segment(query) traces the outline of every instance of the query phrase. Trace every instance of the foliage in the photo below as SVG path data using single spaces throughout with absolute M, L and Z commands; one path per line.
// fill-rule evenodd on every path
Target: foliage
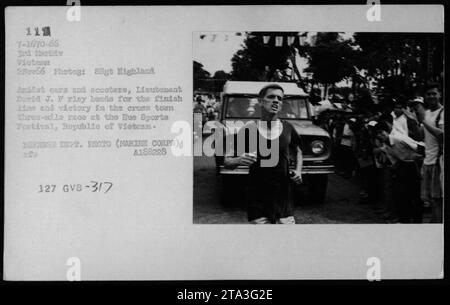
M 210 77 L 210 73 L 208 71 L 204 70 L 204 66 L 200 63 L 195 61 L 193 63 L 193 76 L 194 90 L 197 90 L 202 88 L 203 80 L 207 79 Z
M 274 32 L 250 32 L 244 41 L 243 48 L 237 51 L 235 55 L 232 58 L 232 71 L 231 75 L 233 80 L 248 81 L 265 80 L 271 77 L 276 69 L 284 69 L 286 66 L 286 61 L 293 49 L 285 43 L 280 47 L 276 47 L 273 42 L 266 44 L 263 41 L 263 36 L 270 35 L 272 40 L 276 36 L 294 36 L 298 34 L 298 32 L 284 32 L 280 33 Z
M 357 51 L 352 48 L 349 40 L 345 40 L 340 37 L 339 33 L 335 32 L 318 32 L 316 38 L 316 42 L 314 46 L 310 46 L 307 51 L 309 63 L 309 67 L 307 70 L 313 73 L 314 80 L 325 85 L 334 84 L 343 80 L 348 77 L 352 76 L 355 72 L 354 65 L 353 63 L 356 56 Z
M 429 81 L 440 81 L 443 71 L 443 35 L 430 33 L 355 33 L 354 37 L 355 43 L 360 49 L 360 54 L 354 64 L 360 68 L 367 70 L 367 75 L 372 77 L 378 81 L 380 87 L 384 87 L 385 90 L 395 94 L 399 92 L 407 92 L 412 93 Z
M 379 90 L 392 94 L 404 94 L 411 95 L 429 81 L 441 81 L 443 77 L 443 33 L 377 33 L 367 32 L 354 34 L 352 39 L 345 39 L 338 32 L 319 32 L 315 37 L 315 43 L 310 43 L 300 46 L 296 45 L 301 57 L 307 57 L 309 66 L 306 71 L 311 73 L 313 83 L 318 83 L 327 87 L 346 79 L 351 79 L 353 84 L 353 90 L 358 90 L 360 86 L 367 88 L 369 81 L 376 85 Z M 293 50 L 292 46 L 288 46 L 284 38 L 282 46 L 275 46 L 274 41 L 275 36 L 281 36 L 285 37 L 299 35 L 299 32 L 248 32 L 241 49 L 232 56 L 232 72 L 216 71 L 212 77 L 209 72 L 205 71 L 201 63 L 194 62 L 194 89 L 202 88 L 203 90 L 220 91 L 219 87 L 227 80 L 254 81 L 266 81 L 272 79 L 276 70 L 282 70 L 286 68 L 288 59 L 292 54 Z M 263 43 L 263 36 L 270 36 L 270 43 Z

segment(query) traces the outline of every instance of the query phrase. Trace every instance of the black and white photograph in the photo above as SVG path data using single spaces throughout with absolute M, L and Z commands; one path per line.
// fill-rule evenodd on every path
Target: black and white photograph
M 244 289 L 249 281 L 298 281 L 334 280 L 374 282 L 394 280 L 444 280 L 445 176 L 445 60 L 444 5 L 408 5 L 361 1 L 355 5 L 328 4 L 254 5 L 239 3 L 228 5 L 105 4 L 99 6 L 71 1 L 52 5 L 7 5 L 4 10 L 4 223 L 2 281 L 21 284 L 25 282 L 175 282 L 167 300 L 189 303 L 280 299 L 280 291 L 271 287 Z M 198 282 L 218 284 L 220 289 L 196 286 Z M 242 290 L 230 281 L 240 281 Z
M 202 124 L 202 134 L 194 133 L 194 141 L 203 143 L 214 140 L 217 148 L 214 156 L 203 155 L 194 157 L 194 209 L 193 222 L 201 224 L 277 223 L 284 224 L 349 224 L 442 223 L 443 193 L 443 166 L 444 111 L 443 80 L 443 34 L 434 33 L 330 32 L 201 32 L 193 34 L 194 53 L 193 72 L 193 110 L 197 122 Z M 260 160 L 268 157 L 260 152 L 261 146 L 251 151 L 246 146 L 238 153 L 238 135 L 254 127 L 257 133 L 247 132 L 247 143 L 249 137 L 278 140 L 278 160 L 271 166 L 263 167 Z

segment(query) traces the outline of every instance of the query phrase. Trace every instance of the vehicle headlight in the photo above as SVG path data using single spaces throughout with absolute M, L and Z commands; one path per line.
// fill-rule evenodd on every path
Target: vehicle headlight
M 325 145 L 323 141 L 319 140 L 318 140 L 311 142 L 311 150 L 313 154 L 318 155 L 322 154 L 323 153 L 325 149 Z

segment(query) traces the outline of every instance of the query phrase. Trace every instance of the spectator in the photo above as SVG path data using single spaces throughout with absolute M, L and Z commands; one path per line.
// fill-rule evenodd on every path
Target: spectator
M 210 105 L 209 104 L 206 108 L 207 112 L 207 119 L 211 121 L 211 120 L 215 120 L 216 118 L 214 107 Z
M 380 187 L 381 200 L 381 204 L 379 207 L 375 206 L 377 212 L 383 213 L 394 223 L 399 221 L 398 216 L 398 211 L 397 211 L 394 199 L 394 187 L 393 189 L 394 170 L 392 164 L 390 160 L 382 150 L 383 144 L 380 140 L 376 138 L 375 130 L 373 130 L 374 136 L 373 138 L 374 146 L 373 152 L 375 165 L 378 170 L 379 170 L 380 174 L 378 178 L 378 184 Z
M 196 101 L 196 103 L 193 110 L 194 113 L 198 113 L 202 115 L 202 125 L 204 125 L 206 123 L 207 119 L 207 111 L 204 105 L 202 104 L 204 103 L 202 98 L 200 97 L 202 96 L 197 96 Z
M 419 126 L 418 120 L 417 120 L 416 116 L 407 110 L 405 102 L 399 99 L 394 99 L 394 106 L 393 110 L 391 114 L 393 117 L 393 129 L 398 132 L 403 134 L 417 141 L 423 141 L 423 133 Z
M 355 126 L 356 120 L 355 118 L 350 118 L 345 124 L 343 129 L 341 142 L 340 143 L 340 148 L 341 158 L 343 169 L 345 179 L 346 178 L 351 178 L 356 167 L 355 148 L 355 134 L 353 130 Z
M 423 107 L 417 106 L 417 115 L 418 121 L 422 124 L 424 132 L 425 152 L 425 158 L 423 162 L 422 173 L 422 199 L 431 203 L 432 214 L 432 218 L 431 222 L 438 223 L 442 223 L 443 188 L 441 176 L 441 172 L 443 172 L 443 136 L 444 120 L 443 107 L 440 101 L 441 100 L 440 87 L 436 84 L 432 84 L 427 87 L 425 95 L 425 101 L 426 111 Z
M 347 99 L 343 99 L 342 102 L 342 107 L 345 112 L 353 112 L 353 106 L 355 102 L 355 97 L 353 93 L 349 93 L 347 97 Z
M 375 126 L 377 138 L 384 144 L 382 149 L 390 159 L 394 166 L 395 172 L 394 187 L 396 190 L 396 199 L 398 206 L 399 221 L 402 223 L 422 223 L 422 212 L 423 206 L 420 197 L 420 172 L 415 161 L 422 158 L 419 145 L 411 139 L 407 139 L 408 137 L 399 133 L 392 133 L 393 126 L 386 121 L 381 121 Z
M 264 68 L 264 70 L 259 77 L 259 80 L 262 81 L 266 82 L 270 80 L 269 76 L 270 72 L 270 70 L 269 66 L 266 65 Z
M 341 144 L 343 132 L 345 124 L 343 114 L 340 112 L 335 112 L 334 120 L 330 127 L 330 131 L 332 135 L 333 143 L 334 157 L 334 161 L 337 172 L 338 175 L 343 174 L 343 167 L 344 169 L 343 161 L 345 157 L 341 149 Z
M 271 81 L 278 82 L 283 81 L 284 76 L 280 69 L 276 69 L 272 78 Z
M 373 158 L 373 143 L 371 140 L 371 136 L 370 125 L 362 124 L 358 129 L 357 136 L 358 140 L 357 145 L 357 153 L 359 169 L 359 172 L 361 180 L 361 192 L 360 190 L 361 203 L 364 203 L 366 198 L 368 203 L 374 205 L 379 202 L 379 191 L 378 184 L 379 180 L 376 179 L 377 175 L 376 167 Z
M 368 188 L 367 188 L 369 203 L 371 203 L 374 210 L 388 218 L 392 216 L 389 209 L 392 205 L 392 187 L 390 187 L 387 193 L 385 184 L 392 186 L 392 177 L 390 165 L 386 156 L 379 148 L 382 146 L 380 141 L 376 138 L 375 127 L 378 122 L 372 120 L 366 124 L 368 144 L 366 148 L 368 156 L 372 161 L 371 168 L 369 168 L 368 177 Z
M 398 197 L 398 191 L 394 185 L 396 177 L 395 165 L 391 157 L 390 159 L 383 149 L 385 144 L 376 137 L 377 147 L 374 151 L 380 164 L 383 169 L 382 179 L 382 183 L 384 199 L 383 199 L 385 208 L 389 214 L 390 217 L 393 222 L 399 222 L 400 211 Z M 378 121 L 382 121 L 388 123 L 391 127 L 393 124 L 393 118 L 390 112 L 385 112 L 380 115 Z M 398 133 L 393 129 L 391 129 L 390 133 L 398 136 L 402 134 Z
M 408 128 L 407 119 L 404 113 L 406 109 L 406 105 L 401 100 L 397 99 L 393 99 L 393 106 L 394 106 L 393 110 L 391 114 L 393 118 L 393 129 L 396 131 L 405 135 L 408 135 Z

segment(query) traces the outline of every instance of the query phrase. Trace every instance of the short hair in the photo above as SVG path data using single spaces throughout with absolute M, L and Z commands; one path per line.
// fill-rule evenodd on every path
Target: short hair
M 392 128 L 389 123 L 383 120 L 379 120 L 377 124 L 374 126 L 374 130 L 375 134 L 377 134 L 382 131 L 386 131 L 386 132 L 390 133 Z
M 425 87 L 425 92 L 430 90 L 433 89 L 437 89 L 439 92 L 441 88 L 440 84 L 433 82 L 432 83 L 428 83 Z
M 283 89 L 280 85 L 276 84 L 270 84 L 265 86 L 260 90 L 259 95 L 259 97 L 262 98 L 264 97 L 269 89 L 278 89 L 282 91 L 284 95 L 284 91 Z

